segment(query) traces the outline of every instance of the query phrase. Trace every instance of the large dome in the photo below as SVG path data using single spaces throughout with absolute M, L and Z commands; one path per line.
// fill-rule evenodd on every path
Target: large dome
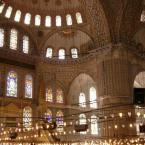
M 26 9 L 31 11 L 36 10 L 36 13 L 38 9 L 40 13 L 41 11 L 42 13 L 47 12 L 54 11 L 63 10 L 67 10 L 76 9 L 82 7 L 83 0 L 12 0 L 7 3 L 9 3 L 13 5 L 14 7 L 21 8 L 26 10 Z

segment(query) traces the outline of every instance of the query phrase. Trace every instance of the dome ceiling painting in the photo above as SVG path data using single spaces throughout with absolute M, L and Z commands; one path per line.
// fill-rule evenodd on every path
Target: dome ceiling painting
M 51 11 L 58 10 L 67 9 L 71 9 L 78 8 L 82 6 L 82 0 L 12 0 L 9 2 L 7 3 L 10 3 L 12 6 L 22 8 L 27 8 L 29 10 L 39 10 L 43 12 L 44 11 Z

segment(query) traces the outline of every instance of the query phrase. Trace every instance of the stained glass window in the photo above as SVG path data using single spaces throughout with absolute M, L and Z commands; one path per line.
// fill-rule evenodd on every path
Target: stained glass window
M 41 20 L 41 16 L 40 15 L 36 15 L 35 18 L 35 24 L 36 26 L 40 26 Z
M 46 90 L 46 101 L 51 102 L 53 102 L 53 93 L 51 88 L 49 87 L 47 87 Z
M 17 30 L 13 29 L 11 29 L 10 36 L 10 49 L 16 50 L 17 48 L 18 34 Z
M 80 93 L 79 100 L 79 106 L 82 107 L 86 107 L 86 98 L 84 93 Z
M 59 103 L 63 103 L 63 93 L 62 89 L 58 88 L 56 91 L 56 102 Z
M 81 13 L 77 12 L 76 15 L 76 19 L 78 24 L 84 23 L 83 22 L 82 18 Z
M 72 58 L 78 58 L 78 52 L 77 48 L 72 48 L 71 51 Z
M 67 25 L 72 25 L 72 18 L 70 14 L 68 14 L 67 13 L 66 18 Z
M 4 45 L 4 29 L 0 28 L 0 47 L 3 47 Z
M 82 125 L 87 123 L 86 119 L 86 115 L 84 114 L 80 114 L 79 119 L 79 124 Z M 86 134 L 86 131 L 82 132 L 79 133 L 81 134 Z
M 50 109 L 47 109 L 47 112 L 45 114 L 45 118 L 48 122 L 52 122 L 52 113 Z
M 92 117 L 91 115 L 91 134 L 96 135 L 98 135 L 98 127 L 97 118 L 94 114 Z
M 65 50 L 64 49 L 60 49 L 59 52 L 59 59 L 65 59 Z
M 32 111 L 31 107 L 25 107 L 23 110 L 23 125 L 26 129 L 27 128 L 31 127 L 32 123 Z
M 56 16 L 56 25 L 57 27 L 61 26 L 61 16 Z
M 8 74 L 7 79 L 7 96 L 17 97 L 17 76 L 16 72 L 12 71 L 11 70 Z
M 29 50 L 29 37 L 27 36 L 23 36 L 23 52 L 27 54 L 28 54 Z
M 93 87 L 91 87 L 90 90 L 90 107 L 92 108 L 96 108 L 97 106 L 97 101 L 96 98 L 97 100 L 96 95 L 96 89 Z
M 17 22 L 19 22 L 21 17 L 21 11 L 19 10 L 17 10 L 15 15 L 14 20 Z
M 12 11 L 12 7 L 9 6 L 6 11 L 5 16 L 6 18 L 10 18 Z
M 25 80 L 25 98 L 32 98 L 33 90 L 33 80 L 31 75 L 26 75 Z
M 63 118 L 63 112 L 62 111 L 58 111 L 56 115 L 57 129 L 60 133 L 61 132 L 63 131 L 63 121 L 64 123 Z
M 45 23 L 46 28 L 47 27 L 51 27 L 51 17 L 50 16 L 46 16 Z
M 46 55 L 47 58 L 52 58 L 53 52 L 52 48 L 47 48 Z
M 28 12 L 25 16 L 24 23 L 28 25 L 30 24 L 31 20 L 31 14 L 29 13 Z
M 5 6 L 5 4 L 1 4 L 3 5 L 0 5 L 0 13 L 2 13 Z

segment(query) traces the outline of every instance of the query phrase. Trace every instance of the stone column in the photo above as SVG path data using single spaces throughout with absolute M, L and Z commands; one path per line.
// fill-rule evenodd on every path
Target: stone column
M 109 52 L 107 55 L 97 62 L 97 82 L 99 102 L 99 107 L 102 108 L 107 107 L 107 110 L 103 111 L 102 112 L 100 108 L 100 112 L 102 113 L 102 117 L 99 124 L 101 136 L 114 137 L 114 138 L 119 137 L 126 137 L 129 135 L 136 135 L 135 116 L 135 110 L 133 105 L 130 106 L 129 104 L 133 103 L 133 95 L 132 72 L 132 68 L 131 63 L 130 63 L 128 54 L 121 48 L 117 49 L 114 54 L 114 52 Z M 131 116 L 127 115 L 131 112 Z
M 123 59 L 107 59 L 100 62 L 97 64 L 98 72 L 97 87 L 98 85 L 98 94 L 100 102 L 100 105 L 103 106 L 117 104 L 131 103 L 132 101 L 132 93 L 130 73 L 131 73 L 131 68 L 129 62 Z

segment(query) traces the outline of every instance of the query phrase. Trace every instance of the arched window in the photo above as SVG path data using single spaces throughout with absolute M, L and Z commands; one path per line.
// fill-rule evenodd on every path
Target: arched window
M 0 5 L 0 15 L 2 13 L 5 6 L 5 4 L 1 4 L 3 5 Z
M 29 37 L 25 35 L 23 37 L 23 53 L 24 53 L 28 54 L 29 50 Z
M 65 50 L 63 49 L 59 49 L 59 59 L 65 59 Z
M 35 18 L 35 24 L 36 26 L 40 26 L 41 20 L 41 16 L 40 15 L 36 15 Z
M 15 29 L 11 29 L 10 36 L 10 49 L 16 50 L 17 48 L 18 34 L 17 30 Z
M 47 48 L 46 55 L 47 58 L 52 58 L 53 52 L 52 48 Z
M 10 18 L 12 11 L 12 7 L 9 6 L 6 11 L 5 16 L 6 18 Z
M 70 14 L 68 14 L 67 13 L 66 18 L 67 25 L 72 25 L 72 18 Z
M 56 26 L 59 27 L 60 27 L 62 22 L 61 21 L 61 16 L 56 16 Z
M 145 10 L 143 10 L 141 16 L 140 20 L 141 22 L 145 22 Z
M 86 98 L 84 93 L 80 93 L 79 99 L 79 103 L 80 107 L 86 107 Z
M 51 102 L 53 102 L 53 95 L 52 88 L 48 87 L 46 89 L 46 101 Z
M 73 59 L 78 58 L 78 52 L 77 48 L 72 48 L 71 51 L 72 58 L 75 58 Z
M 45 26 L 47 27 L 51 27 L 51 17 L 50 16 L 46 16 L 45 21 Z
M 0 47 L 3 47 L 4 45 L 4 29 L 0 28 Z
M 29 25 L 31 21 L 31 14 L 30 13 L 26 13 L 24 21 L 25 24 Z
M 92 117 L 91 115 L 91 134 L 96 135 L 98 135 L 98 127 L 97 118 L 94 114 Z
M 136 77 L 134 81 L 134 88 L 145 88 L 145 72 L 140 72 Z
M 28 128 L 32 126 L 32 111 L 31 107 L 25 107 L 23 110 L 23 126 L 26 128 Z
M 78 24 L 84 23 L 83 22 L 81 13 L 77 12 L 76 15 L 76 19 Z
M 58 88 L 56 91 L 56 102 L 59 103 L 63 103 L 64 99 L 63 101 L 63 92 L 61 88 Z
M 8 73 L 7 80 L 7 96 L 16 97 L 17 97 L 17 73 L 13 71 L 11 71 Z
M 33 90 L 33 79 L 31 75 L 26 75 L 25 80 L 25 98 L 32 98 Z
M 52 122 L 52 113 L 50 109 L 47 109 L 47 112 L 45 114 L 45 118 L 48 122 Z
M 63 121 L 64 123 L 63 118 L 63 112 L 62 111 L 58 111 L 56 115 L 56 116 L 57 130 L 60 132 L 64 131 L 63 130 Z
M 97 107 L 97 103 L 96 90 L 94 87 L 91 87 L 90 90 L 90 107 L 92 108 L 96 108 Z
M 79 119 L 79 124 L 82 125 L 87 123 L 86 116 L 85 114 L 80 114 Z M 81 134 L 86 134 L 86 131 L 82 132 L 79 133 Z
M 15 15 L 14 20 L 17 22 L 19 22 L 21 17 L 21 11 L 19 10 L 17 10 Z

